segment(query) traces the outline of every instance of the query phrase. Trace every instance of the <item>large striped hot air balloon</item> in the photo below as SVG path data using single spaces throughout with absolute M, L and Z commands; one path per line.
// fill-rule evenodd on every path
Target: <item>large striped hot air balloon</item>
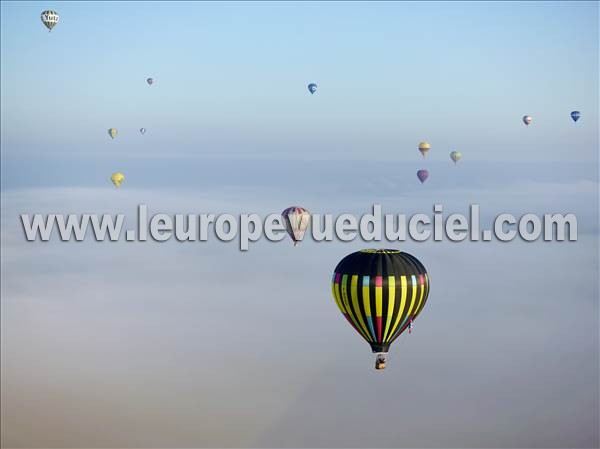
M 370 345 L 373 353 L 376 353 L 376 369 L 385 369 L 385 357 L 391 344 L 408 328 L 412 328 L 412 323 L 424 307 L 429 293 L 429 277 L 423 265 L 412 255 L 392 249 L 367 249 L 350 254 L 340 261 L 333 273 L 332 286 L 332 293 L 339 309 L 352 326 Z

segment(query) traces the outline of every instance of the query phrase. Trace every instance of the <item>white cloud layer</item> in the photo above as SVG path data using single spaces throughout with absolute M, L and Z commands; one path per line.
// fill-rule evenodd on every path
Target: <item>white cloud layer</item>
M 16 447 L 593 447 L 598 445 L 598 234 L 581 235 L 578 242 L 444 243 L 405 243 L 392 245 L 420 257 L 431 275 L 432 289 L 429 301 L 413 332 L 395 343 L 386 373 L 374 372 L 369 348 L 337 312 L 329 287 L 331 272 L 341 257 L 369 243 L 318 243 L 308 240 L 295 249 L 287 240 L 279 243 L 259 242 L 241 254 L 236 242 L 170 243 L 25 242 L 17 217 L 22 212 L 132 212 L 141 200 L 159 211 L 271 212 L 283 208 L 285 193 L 257 188 L 235 194 L 235 189 L 187 192 L 88 188 L 44 188 L 4 191 L 2 231 L 2 386 L 3 446 Z M 565 192 L 564 203 L 554 203 L 557 209 L 568 208 L 576 199 L 595 196 L 591 189 L 579 185 L 552 187 L 554 193 Z M 363 208 L 364 199 L 342 195 L 333 207 Z M 483 205 L 493 211 L 507 199 L 494 193 L 471 192 L 489 198 Z M 387 205 L 418 208 L 422 201 L 401 197 Z M 326 209 L 331 200 L 314 198 L 314 209 Z M 539 193 L 533 188 L 529 201 L 552 189 L 546 184 Z

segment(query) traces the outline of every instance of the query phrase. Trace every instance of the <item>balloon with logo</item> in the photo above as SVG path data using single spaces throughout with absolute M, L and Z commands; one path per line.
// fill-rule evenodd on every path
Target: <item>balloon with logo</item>
M 458 151 L 454 151 L 450 152 L 450 157 L 452 161 L 456 164 L 462 157 L 462 153 Z
M 285 209 L 281 214 L 285 224 L 286 231 L 290 236 L 295 246 L 301 241 L 310 221 L 310 212 L 305 208 L 297 206 L 293 206 Z
M 429 175 L 429 174 L 428 170 L 424 169 L 422 169 L 417 171 L 417 176 L 420 182 L 423 183 L 428 179 Z
M 113 139 L 116 137 L 118 133 L 117 129 L 113 128 L 109 128 L 108 131 L 109 136 Z
M 315 93 L 317 89 L 317 85 L 315 83 L 311 83 L 308 85 L 308 89 L 311 94 L 313 94 Z
M 430 150 L 431 149 L 431 145 L 427 142 L 426 141 L 422 141 L 421 143 L 420 141 L 418 148 L 421 153 L 424 158 Z
M 407 329 L 412 329 L 412 324 L 424 307 L 429 294 L 429 277 L 425 268 L 419 260 L 410 254 L 392 249 L 368 249 L 349 254 L 340 261 L 334 271 L 332 281 L 332 294 L 339 309 L 349 323 L 371 347 L 372 352 L 376 354 L 375 369 L 385 369 L 386 357 L 392 343 Z
M 522 120 L 525 125 L 528 126 L 533 122 L 533 118 L 529 115 L 525 115 Z
M 578 121 L 581 116 L 581 115 L 580 111 L 572 111 L 570 115 L 573 121 L 576 122 Z
M 119 188 L 125 179 L 125 177 L 123 173 L 119 172 L 116 172 L 111 175 L 111 180 L 113 184 L 114 184 L 116 188 Z
M 60 18 L 59 14 L 55 11 L 51 10 L 46 10 L 41 13 L 41 20 L 44 25 L 49 29 L 49 33 L 58 23 Z

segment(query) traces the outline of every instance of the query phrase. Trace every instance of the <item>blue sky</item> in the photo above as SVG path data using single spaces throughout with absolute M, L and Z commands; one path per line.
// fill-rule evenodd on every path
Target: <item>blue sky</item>
M 126 154 L 148 157 L 300 159 L 305 158 L 392 160 L 411 160 L 419 140 L 429 139 L 438 157 L 445 158 L 451 149 L 460 149 L 473 160 L 597 160 L 598 32 L 598 4 L 593 2 L 422 3 L 273 3 L 158 3 L 2 3 L 2 139 L 5 157 L 24 155 L 45 158 L 49 149 L 66 157 L 113 157 Z M 49 34 L 39 20 L 39 11 L 51 7 L 61 12 L 61 23 Z M 118 141 L 109 142 L 105 131 L 111 126 L 121 130 Z M 568 115 L 574 109 L 582 110 L 583 116 L 575 128 Z M 527 130 L 520 121 L 523 114 L 531 114 L 536 122 Z M 305 86 L 311 81 L 319 84 L 319 93 L 310 97 Z M 143 141 L 136 131 L 142 126 L 149 130 Z M 143 82 L 150 75 L 157 83 L 150 88 Z
M 598 2 L 329 2 L 202 2 L 1 2 L 2 314 L 2 445 L 10 447 L 598 447 L 599 392 L 598 87 Z M 139 203 L 147 203 L 150 213 L 273 213 L 297 203 L 316 213 L 367 213 L 379 201 L 386 213 L 431 213 L 435 203 L 443 204 L 445 214 L 467 212 L 470 203 L 480 204 L 483 228 L 499 213 L 575 213 L 580 237 L 577 242 L 354 242 L 257 242 L 242 254 L 236 242 L 176 243 L 26 242 L 19 221 L 20 213 L 127 213 L 131 221 Z M 348 253 L 373 245 L 391 246 L 412 253 L 428 268 L 432 292 L 411 336 L 395 342 L 384 374 L 373 371 L 371 351 L 340 315 L 330 294 L 330 276 L 337 262 Z M 62 20 L 50 34 L 39 21 L 41 10 L 58 10 Z M 119 169 L 128 177 L 120 190 L 113 189 L 108 176 Z M 433 147 L 424 161 L 416 147 L 425 138 Z M 414 173 L 429 168 L 430 179 L 421 186 Z M 454 167 L 447 153 L 462 150 L 464 158 Z M 576 108 L 583 114 L 576 124 L 568 116 Z M 319 84 L 315 96 L 306 91 L 309 81 Z M 529 128 L 520 121 L 526 113 L 535 119 Z M 106 133 L 111 126 L 120 130 L 114 141 Z

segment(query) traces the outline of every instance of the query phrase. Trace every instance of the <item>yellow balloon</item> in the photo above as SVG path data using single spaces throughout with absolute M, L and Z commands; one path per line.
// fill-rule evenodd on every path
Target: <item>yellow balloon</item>
M 117 129 L 113 128 L 109 128 L 108 131 L 109 136 L 113 139 L 117 136 L 118 132 Z
M 116 172 L 111 175 L 111 180 L 115 186 L 115 187 L 119 188 L 125 179 L 125 177 L 123 173 L 119 172 Z
M 424 158 L 429 151 L 430 151 L 431 147 L 431 146 L 428 142 L 424 141 L 422 141 L 421 143 L 420 141 L 418 148 L 422 154 Z

